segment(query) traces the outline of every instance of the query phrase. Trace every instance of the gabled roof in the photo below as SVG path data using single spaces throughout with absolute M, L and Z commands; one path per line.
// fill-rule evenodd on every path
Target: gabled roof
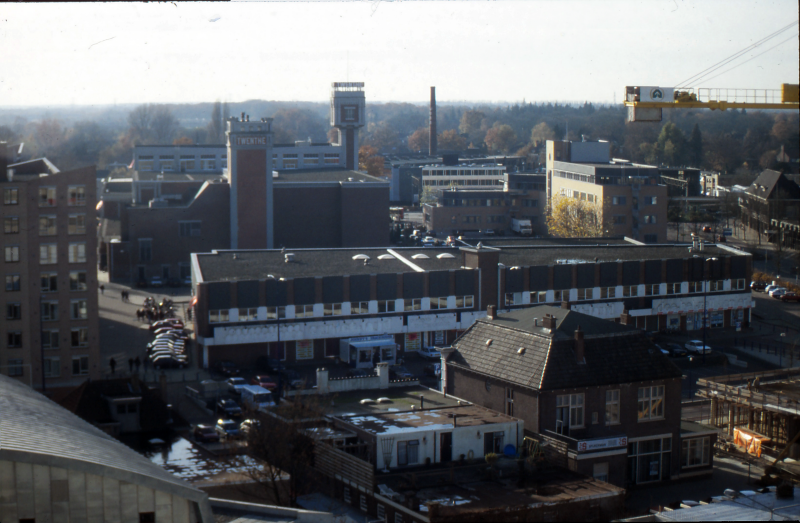
M 493 320 L 487 318 L 479 319 L 454 344 L 455 352 L 449 356 L 448 362 L 484 375 L 536 390 L 553 390 L 676 378 L 681 376 L 680 370 L 653 346 L 639 330 L 573 311 L 546 306 L 522 309 L 498 316 Z M 584 333 L 585 363 L 578 363 L 574 347 L 574 333 L 578 325 Z M 556 328 L 551 331 L 542 327 L 542 319 L 547 313 L 556 317 Z M 539 326 L 534 325 L 534 318 L 539 318 Z
M 770 195 L 775 188 L 781 176 L 780 172 L 768 169 L 765 169 L 747 190 L 747 193 L 763 198 L 769 198 Z

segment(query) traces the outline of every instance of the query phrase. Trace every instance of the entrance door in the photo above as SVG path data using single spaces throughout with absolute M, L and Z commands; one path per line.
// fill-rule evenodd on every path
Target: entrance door
M 441 451 L 440 462 L 444 463 L 452 461 L 452 433 L 440 433 L 440 447 Z

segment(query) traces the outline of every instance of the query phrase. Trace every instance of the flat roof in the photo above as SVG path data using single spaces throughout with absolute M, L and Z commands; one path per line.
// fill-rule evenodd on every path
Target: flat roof
M 525 247 L 503 247 L 500 252 L 500 263 L 509 266 L 522 266 L 553 265 L 561 263 L 587 263 L 691 258 L 696 255 L 706 257 L 716 255 L 722 256 L 733 254 L 714 245 L 705 245 L 703 251 L 689 252 L 689 245 L 650 245 L 620 244 L 604 246 L 586 244 L 578 246 L 543 246 L 535 248 Z
M 604 246 L 627 245 L 635 245 L 622 237 L 598 238 L 551 238 L 519 237 L 515 236 L 490 238 L 470 238 L 470 232 L 463 235 L 465 242 L 475 247 L 479 241 L 484 246 L 500 248 L 509 247 L 528 247 L 557 246 L 561 247 L 576 246 Z
M 476 427 L 493 424 L 517 422 L 516 418 L 475 405 L 467 405 L 448 408 L 413 410 L 401 412 L 385 412 L 345 417 L 340 417 L 341 420 L 374 434 L 394 434 L 406 432 L 417 432 L 421 430 L 441 430 L 454 427 L 454 417 L 456 427 Z
M 302 183 L 319 182 L 374 182 L 387 183 L 385 180 L 356 171 L 337 168 L 331 168 L 329 169 L 277 169 L 278 176 L 273 178 L 273 184 L 304 182 Z

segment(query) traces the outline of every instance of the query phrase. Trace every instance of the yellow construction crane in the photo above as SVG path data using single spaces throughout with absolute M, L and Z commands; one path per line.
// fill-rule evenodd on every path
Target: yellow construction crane
M 628 121 L 662 121 L 662 109 L 683 108 L 702 108 L 714 110 L 739 109 L 781 109 L 798 110 L 800 106 L 800 90 L 798 84 L 781 84 L 781 90 L 708 88 L 688 89 L 669 87 L 647 86 L 627 86 L 624 104 L 628 107 Z

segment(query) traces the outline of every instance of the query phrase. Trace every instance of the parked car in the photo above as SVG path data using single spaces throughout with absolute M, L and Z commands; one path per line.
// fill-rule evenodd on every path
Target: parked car
M 685 348 L 690 352 L 701 354 L 706 354 L 711 352 L 711 348 L 708 346 L 703 344 L 703 342 L 699 340 L 691 340 L 685 344 Z
M 215 363 L 213 367 L 217 372 L 226 376 L 235 376 L 239 374 L 239 370 L 233 362 L 228 360 L 223 360 Z
M 665 343 L 665 347 L 669 352 L 670 357 L 683 357 L 688 355 L 688 351 L 683 347 L 676 343 Z
M 710 233 L 712 232 L 712 228 L 709 226 L 705 226 L 702 228 L 702 232 L 706 233 Z
M 800 302 L 800 295 L 794 292 L 786 292 L 786 293 L 780 296 L 781 301 L 786 302 Z
M 240 425 L 240 432 L 244 438 L 249 436 L 252 431 L 256 431 L 260 430 L 261 426 L 261 421 L 254 419 L 245 419 Z
M 768 294 L 773 290 L 780 287 L 779 285 L 772 283 L 774 284 L 770 284 L 765 287 L 764 292 Z
M 431 359 L 440 359 L 441 355 L 440 351 L 434 348 L 428 347 L 422 347 L 419 351 L 419 355 L 426 358 Z
M 220 437 L 214 427 L 207 425 L 200 424 L 194 427 L 193 435 L 194 439 L 199 442 L 219 442 Z
M 654 344 L 657 349 L 665 356 L 669 356 L 670 355 L 669 351 L 660 345 L 658 344 Z
M 177 318 L 167 318 L 169 319 L 160 320 L 153 322 L 150 326 L 151 331 L 164 327 L 169 327 L 179 329 L 183 329 L 184 327 L 183 321 Z
M 440 375 L 440 370 L 436 371 L 440 368 L 440 364 L 434 363 L 427 363 L 423 369 L 424 375 L 428 376 L 432 376 L 434 377 Z
M 269 390 L 273 390 L 277 388 L 276 382 L 268 375 L 257 375 L 251 379 L 251 384 L 254 385 L 260 386 Z
M 150 281 L 150 287 L 158 288 L 163 287 L 163 281 L 161 277 L 159 276 L 153 276 Z
M 175 356 L 169 355 L 159 355 L 151 359 L 151 363 L 155 369 L 170 368 L 185 368 L 188 364 L 188 362 L 179 359 Z
M 750 285 L 750 289 L 753 291 L 764 291 L 767 287 L 766 283 L 753 281 Z
M 239 437 L 240 433 L 239 429 L 239 425 L 234 421 L 229 419 L 219 419 L 215 428 L 217 433 L 221 439 L 234 439 Z
M 228 389 L 231 393 L 237 394 L 241 394 L 242 389 L 247 383 L 245 379 L 240 377 L 231 377 L 226 381 Z
M 390 368 L 390 379 L 402 379 L 413 378 L 416 376 L 403 366 L 395 366 Z
M 488 229 L 481 231 L 481 233 L 486 236 L 493 236 L 495 235 L 495 231 L 492 229 Z
M 229 399 L 224 399 L 217 402 L 216 407 L 218 412 L 225 414 L 228 418 L 236 417 L 240 417 L 242 414 L 242 410 L 240 406 L 234 401 Z
M 790 291 L 783 287 L 778 287 L 773 289 L 769 292 L 769 296 L 778 299 L 784 294 Z
M 281 374 L 285 385 L 291 388 L 298 389 L 305 387 L 305 379 L 296 371 L 292 369 L 285 369 L 279 374 Z

